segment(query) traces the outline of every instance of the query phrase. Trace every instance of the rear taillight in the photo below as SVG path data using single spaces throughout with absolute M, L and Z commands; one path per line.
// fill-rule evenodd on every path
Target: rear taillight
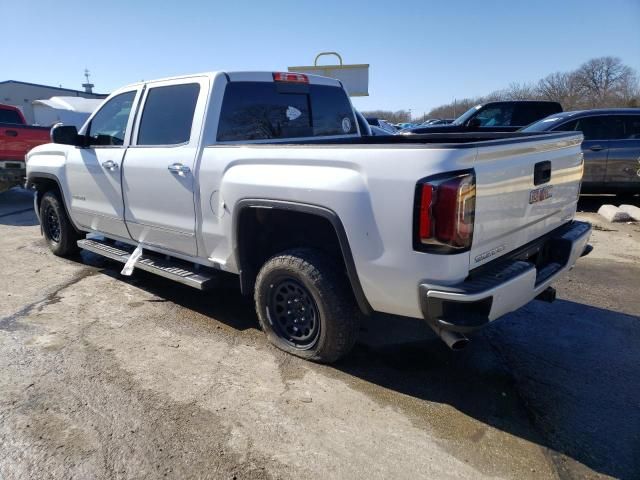
M 458 251 L 470 248 L 472 242 L 475 210 L 475 177 L 473 173 L 463 173 L 444 177 L 438 176 L 418 183 L 416 194 L 416 220 L 414 245 L 417 250 L 430 251 Z
M 278 72 L 274 72 L 273 77 L 274 81 L 280 82 L 303 83 L 308 84 L 309 82 L 307 75 L 298 73 Z

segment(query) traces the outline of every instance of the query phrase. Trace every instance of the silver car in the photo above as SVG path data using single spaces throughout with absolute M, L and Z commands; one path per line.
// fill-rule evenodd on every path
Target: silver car
M 640 108 L 629 108 L 625 109 L 601 109 L 565 112 L 549 116 L 521 130 L 523 132 L 564 131 L 581 131 L 584 135 L 582 150 L 584 154 L 584 174 L 582 188 L 582 193 L 640 193 Z

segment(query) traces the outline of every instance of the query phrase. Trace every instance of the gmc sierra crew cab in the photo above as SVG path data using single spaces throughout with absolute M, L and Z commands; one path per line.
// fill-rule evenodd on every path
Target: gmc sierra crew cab
M 0 192 L 17 185 L 24 185 L 25 171 L 25 154 L 35 146 L 49 142 L 51 129 L 28 125 L 22 113 L 17 107 L 0 104 Z
M 466 133 L 402 136 L 362 136 L 349 98 L 338 80 L 294 73 L 266 72 L 218 72 L 131 84 L 111 94 L 79 131 L 73 126 L 54 126 L 51 143 L 34 148 L 27 156 L 27 185 L 36 190 L 35 206 L 48 247 L 58 256 L 69 256 L 82 248 L 125 264 L 125 275 L 135 267 L 202 290 L 214 287 L 221 271 L 237 274 L 242 293 L 253 295 L 259 322 L 272 343 L 290 353 L 315 361 L 332 362 L 346 354 L 355 342 L 360 322 L 374 311 L 423 319 L 452 349 L 460 348 L 468 341 L 465 335 L 537 298 L 553 299 L 551 284 L 586 252 L 591 226 L 574 220 L 582 173 L 581 134 Z

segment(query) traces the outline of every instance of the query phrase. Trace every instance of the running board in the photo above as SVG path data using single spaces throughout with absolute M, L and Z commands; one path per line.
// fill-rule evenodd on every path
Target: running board
M 217 282 L 217 276 L 207 268 L 195 269 L 193 264 L 173 258 L 160 257 L 159 255 L 144 253 L 135 264 L 135 268 L 143 270 L 166 278 L 200 290 L 204 290 L 214 287 Z M 77 242 L 78 246 L 83 249 L 125 264 L 133 251 L 127 251 L 128 245 L 109 243 L 103 240 L 93 239 L 84 239 Z

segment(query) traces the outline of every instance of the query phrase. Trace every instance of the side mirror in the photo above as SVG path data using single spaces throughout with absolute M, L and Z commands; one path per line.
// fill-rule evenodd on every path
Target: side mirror
M 81 139 L 78 133 L 76 126 L 70 125 L 63 125 L 62 123 L 58 123 L 51 128 L 50 135 L 52 143 L 71 145 L 77 146 L 81 146 Z
M 471 118 L 467 123 L 467 126 L 471 128 L 476 128 L 481 126 L 481 121 L 477 117 L 473 117 L 475 118 Z

